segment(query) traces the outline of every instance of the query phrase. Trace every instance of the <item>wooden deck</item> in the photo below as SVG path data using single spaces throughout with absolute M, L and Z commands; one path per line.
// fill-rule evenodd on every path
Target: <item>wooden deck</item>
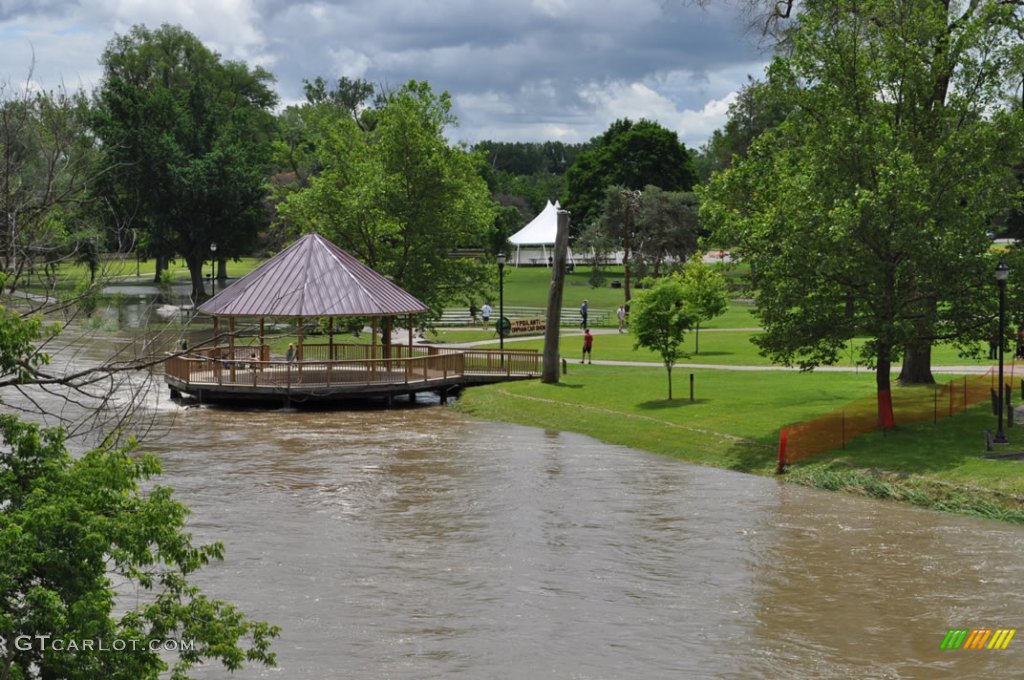
M 437 392 L 444 398 L 451 392 L 469 386 L 503 381 L 534 378 L 540 376 L 540 357 L 535 350 L 467 350 L 428 346 L 391 345 L 385 357 L 380 346 L 338 344 L 324 345 L 303 345 L 303 357 L 291 362 L 271 358 L 268 346 L 217 347 L 169 357 L 165 366 L 165 379 L 174 396 L 189 395 L 203 402 L 227 402 L 277 404 L 319 403 L 352 400 L 389 400 L 398 395 L 411 395 L 425 391 Z

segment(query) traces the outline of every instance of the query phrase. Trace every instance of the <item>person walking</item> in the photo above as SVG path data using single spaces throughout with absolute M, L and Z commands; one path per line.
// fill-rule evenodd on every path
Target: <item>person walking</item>
M 582 303 L 580 308 L 581 322 L 580 326 L 586 329 L 588 325 L 588 300 L 584 299 Z
M 585 359 L 587 363 L 592 364 L 592 353 L 593 337 L 590 332 L 589 328 L 585 328 L 583 339 L 583 357 L 580 363 L 583 364 Z
M 620 305 L 617 310 L 618 328 L 619 333 L 625 332 L 625 324 L 626 314 L 624 305 Z
M 491 315 L 492 309 L 490 305 L 485 302 L 481 309 L 481 313 L 483 325 L 483 329 L 487 331 L 489 320 Z

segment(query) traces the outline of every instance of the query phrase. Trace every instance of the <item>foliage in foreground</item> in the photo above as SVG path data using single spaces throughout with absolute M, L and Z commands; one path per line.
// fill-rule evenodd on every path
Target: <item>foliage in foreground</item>
M 155 678 L 169 666 L 159 652 L 163 641 L 174 640 L 185 643 L 170 669 L 173 680 L 187 679 L 189 669 L 206 659 L 220 660 L 229 670 L 239 669 L 245 661 L 275 665 L 269 646 L 279 629 L 266 623 L 248 620 L 235 606 L 207 597 L 187 578 L 212 560 L 222 559 L 222 544 L 195 546 L 183 528 L 189 510 L 172 497 L 170 488 L 155 485 L 144 495 L 139 486 L 160 472 L 158 462 L 150 455 L 134 455 L 133 446 L 97 448 L 76 459 L 66 449 L 63 430 L 22 423 L 12 416 L 0 416 L 0 434 L 5 445 L 0 453 L 0 583 L 0 638 L 6 639 L 0 678 L 16 680 L 35 678 L 134 680 Z M 139 602 L 122 613 L 114 613 L 126 602 L 125 594 Z

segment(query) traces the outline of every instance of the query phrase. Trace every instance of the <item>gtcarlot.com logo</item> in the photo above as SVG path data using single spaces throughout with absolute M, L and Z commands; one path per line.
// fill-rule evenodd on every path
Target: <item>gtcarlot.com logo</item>
M 18 635 L 10 640 L 10 645 L 6 638 L 0 636 L 0 647 L 6 650 L 29 651 L 67 651 L 71 652 L 92 651 L 111 651 L 118 652 L 148 650 L 154 652 L 186 652 L 195 650 L 195 640 L 162 639 L 142 640 L 127 638 L 117 638 L 111 639 L 95 638 L 75 639 L 39 634 L 33 635 Z

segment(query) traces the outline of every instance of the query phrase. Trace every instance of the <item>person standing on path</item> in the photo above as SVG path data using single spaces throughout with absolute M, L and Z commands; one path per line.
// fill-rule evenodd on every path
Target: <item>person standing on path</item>
M 580 363 L 583 364 L 585 360 L 592 365 L 592 353 L 593 337 L 590 332 L 589 328 L 585 328 L 585 332 L 583 338 L 583 356 Z
M 624 305 L 620 305 L 617 311 L 618 325 L 618 329 L 619 333 L 625 332 L 625 324 L 626 314 Z
M 487 331 L 489 319 L 491 315 L 492 309 L 490 305 L 485 302 L 481 309 L 481 313 L 483 322 L 483 329 Z
M 588 324 L 588 300 L 584 299 L 582 303 L 580 308 L 581 322 L 580 326 L 586 329 Z

